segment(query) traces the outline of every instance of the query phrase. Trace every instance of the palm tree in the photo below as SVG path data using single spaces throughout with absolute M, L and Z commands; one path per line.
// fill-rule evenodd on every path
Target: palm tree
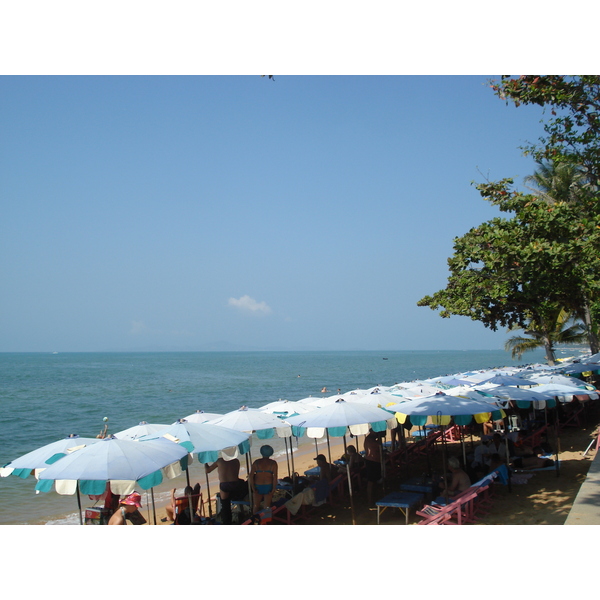
M 578 321 L 576 316 L 572 312 L 559 308 L 553 308 L 545 311 L 544 319 L 539 316 L 530 319 L 528 326 L 524 330 L 524 334 L 529 337 L 519 336 L 513 336 L 506 341 L 504 347 L 506 351 L 510 351 L 513 358 L 521 359 L 523 354 L 541 347 L 545 349 L 547 363 L 552 366 L 556 364 L 555 348 L 556 344 L 571 343 L 584 343 L 587 339 L 586 327 Z M 508 331 L 522 329 L 518 325 Z
M 523 181 L 534 186 L 529 188 L 536 196 L 549 204 L 554 204 L 558 202 L 566 202 L 572 204 L 578 203 L 582 197 L 591 187 L 583 168 L 575 164 L 562 162 L 545 162 L 537 161 L 538 166 L 533 175 L 525 177 Z
M 551 205 L 561 201 L 571 204 L 581 203 L 585 198 L 592 198 L 598 194 L 598 188 L 592 184 L 583 167 L 573 163 L 548 161 L 550 162 L 537 161 L 538 167 L 532 176 L 525 177 L 525 182 L 535 186 L 530 188 L 534 195 Z M 583 323 L 591 352 L 596 354 L 600 349 L 600 339 L 598 333 L 598 325 L 593 316 L 593 307 L 598 304 L 594 302 L 594 298 L 588 298 L 583 304 L 572 308 Z

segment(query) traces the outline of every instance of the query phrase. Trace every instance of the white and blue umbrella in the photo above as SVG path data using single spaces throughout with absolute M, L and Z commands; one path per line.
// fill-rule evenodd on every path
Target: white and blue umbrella
M 541 384 L 533 388 L 533 390 L 545 395 L 549 398 L 557 398 L 562 402 L 570 402 L 574 396 L 587 396 L 591 400 L 600 398 L 596 390 L 591 390 L 574 386 L 569 386 L 557 384 Z
M 57 493 L 70 495 L 76 493 L 78 500 L 80 519 L 82 524 L 80 492 L 86 495 L 102 495 L 110 482 L 112 492 L 118 495 L 127 495 L 134 491 L 137 484 L 146 491 L 162 483 L 164 477 L 171 478 L 181 474 L 181 460 L 187 457 L 187 452 L 184 448 L 165 439 L 146 442 L 124 440 L 120 440 L 111 436 L 77 450 L 54 463 L 40 473 L 36 491 L 49 492 L 54 484 Z
M 326 431 L 333 437 L 343 437 L 349 428 L 354 435 L 367 434 L 371 428 L 375 431 L 384 431 L 391 426 L 395 426 L 389 412 L 381 408 L 358 402 L 350 402 L 340 399 L 332 405 L 314 410 L 305 414 L 290 418 L 286 420 L 292 427 L 292 432 L 299 437 L 306 432 L 308 437 L 317 438 L 322 437 Z
M 170 426 L 166 426 L 159 430 L 140 439 L 141 442 L 165 438 L 170 441 L 178 444 L 189 452 L 197 454 L 201 463 L 215 462 L 220 457 L 231 460 L 249 452 L 249 434 L 240 431 L 207 423 L 193 423 L 185 420 L 181 420 Z
M 114 434 L 114 438 L 133 441 L 160 430 L 168 426 L 168 424 L 150 424 L 144 421 L 143 421 L 136 425 Z
M 284 419 L 288 417 L 294 416 L 308 412 L 314 408 L 310 405 L 302 404 L 296 401 L 282 400 L 278 400 L 267 404 L 259 408 L 260 411 L 274 415 L 279 418 Z
M 88 438 L 76 436 L 71 436 L 66 438 L 53 442 L 24 455 L 12 461 L 0 469 L 0 476 L 4 477 L 12 475 L 25 479 L 35 470 L 48 468 L 51 464 L 64 457 L 69 453 L 98 442 L 102 440 L 95 438 Z
M 62 486 L 58 485 L 60 481 L 77 482 L 81 492 L 87 495 L 101 495 L 105 490 L 107 482 L 111 484 L 111 490 L 118 495 L 130 494 L 138 484 L 145 491 L 163 482 L 163 474 L 169 478 L 181 474 L 180 461 L 188 455 L 186 449 L 165 439 L 159 439 L 146 442 L 125 440 L 110 437 L 76 451 L 62 458 L 41 472 L 36 487 L 38 491 L 49 492 L 52 488 L 52 484 L 56 481 L 58 494 L 74 494 L 75 486 L 70 485 Z
M 157 437 L 164 438 L 176 443 L 191 453 L 196 453 L 200 462 L 204 464 L 217 461 L 220 457 L 226 460 L 231 460 L 248 453 L 250 448 L 249 435 L 240 431 L 204 422 L 200 423 L 195 423 L 184 420 L 180 420 L 172 425 L 145 437 L 142 441 L 157 439 Z M 208 474 L 206 472 L 207 493 L 210 500 L 210 488 Z M 188 485 L 190 487 L 189 471 L 186 464 L 186 474 Z M 212 517 L 212 508 L 209 500 L 209 512 Z
M 568 376 L 555 373 L 556 374 L 543 374 L 541 373 L 536 375 L 531 375 L 531 380 L 535 385 L 548 384 L 556 384 L 579 387 L 589 388 L 590 386 L 584 382 L 575 378 Z
M 387 407 L 391 410 L 396 410 L 396 417 L 399 423 L 405 423 L 408 416 L 412 424 L 421 426 L 426 424 L 428 419 L 439 425 L 448 425 L 453 418 L 456 425 L 468 425 L 474 418 L 477 423 L 484 423 L 491 417 L 495 419 L 502 419 L 505 415 L 501 408 L 483 400 L 446 395 L 442 392 L 435 395 L 417 399 L 399 404 L 394 407 Z
M 253 409 L 243 405 L 240 409 L 229 412 L 222 416 L 208 422 L 209 424 L 221 426 L 251 434 L 255 432 L 259 439 L 268 439 L 274 437 L 276 433 L 280 437 L 288 437 L 292 434 L 290 428 L 285 421 L 272 414 L 270 414 L 259 409 Z
M 191 423 L 204 423 L 217 418 L 224 416 L 220 413 L 210 413 L 200 410 L 185 417 L 184 416 L 184 420 Z
M 578 374 L 588 372 L 595 372 L 600 371 L 600 364 L 589 362 L 591 363 L 576 363 L 564 366 L 559 371 L 566 374 Z
M 288 456 L 287 443 L 287 439 L 292 437 L 292 430 L 287 421 L 267 412 L 257 409 L 250 408 L 245 405 L 236 410 L 231 411 L 216 419 L 209 421 L 210 424 L 218 425 L 226 427 L 250 434 L 255 434 L 259 440 L 271 439 L 276 435 L 285 440 L 286 452 L 286 456 Z M 290 438 L 290 452 L 292 465 L 292 472 L 294 472 L 292 443 Z M 248 472 L 250 472 L 251 456 L 249 451 L 247 458 L 248 464 Z
M 490 378 L 480 381 L 478 385 L 487 384 L 499 385 L 504 386 L 528 386 L 535 385 L 529 379 L 512 375 L 501 374 L 497 374 Z

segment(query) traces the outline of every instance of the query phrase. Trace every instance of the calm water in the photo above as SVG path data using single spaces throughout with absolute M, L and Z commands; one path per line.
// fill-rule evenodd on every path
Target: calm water
M 73 433 L 86 437 L 95 437 L 103 427 L 103 417 L 109 417 L 110 432 L 117 432 L 142 422 L 169 424 L 197 410 L 225 413 L 245 405 L 256 408 L 281 398 L 294 401 L 311 396 L 321 396 L 320 391 L 324 385 L 333 393 L 339 389 L 346 391 L 480 369 L 518 364 L 505 351 L 308 352 L 116 353 L 0 354 L 0 466 L 28 452 Z M 55 492 L 36 494 L 34 476 L 25 480 L 11 476 L 0 479 L 0 523 L 78 523 L 76 496 L 59 496 Z M 156 489 L 157 499 L 165 499 L 168 489 L 185 485 L 183 476 Z M 542 351 L 526 356 L 527 362 L 543 362 Z

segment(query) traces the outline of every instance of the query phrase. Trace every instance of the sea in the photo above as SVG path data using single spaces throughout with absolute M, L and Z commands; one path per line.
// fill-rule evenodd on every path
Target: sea
M 503 350 L 460 351 L 226 352 L 102 353 L 0 353 L 0 466 L 40 447 L 72 434 L 95 438 L 108 424 L 108 433 L 115 433 L 141 423 L 170 424 L 197 411 L 224 414 L 244 406 L 258 408 L 280 399 L 295 401 L 310 397 L 321 397 L 350 391 L 489 368 L 513 366 L 545 362 L 542 350 L 526 354 L 527 361 L 515 361 Z M 29 524 L 67 525 L 80 523 L 76 496 L 59 495 L 55 492 L 36 493 L 34 476 L 23 479 L 12 475 L 0 478 L 0 524 Z M 154 490 L 156 504 L 166 503 L 172 488 L 184 488 L 184 475 L 164 483 Z M 204 473 L 197 461 L 189 468 L 193 481 L 203 481 Z M 261 441 L 253 438 L 251 451 L 256 454 Z M 83 508 L 95 505 L 87 498 L 83 498 Z M 280 443 L 276 450 L 281 454 L 286 451 Z M 312 442 L 300 439 L 299 444 Z

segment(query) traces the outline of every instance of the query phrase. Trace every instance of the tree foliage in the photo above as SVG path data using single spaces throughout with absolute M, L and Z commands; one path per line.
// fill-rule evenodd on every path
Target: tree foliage
M 523 150 L 527 153 L 531 153 L 537 161 L 550 160 L 573 163 L 582 167 L 596 186 L 600 184 L 600 75 L 579 76 L 541 75 L 528 75 L 518 77 L 502 76 L 500 81 L 491 82 L 492 87 L 498 96 L 508 102 L 512 101 L 516 106 L 533 104 L 549 108 L 551 117 L 544 125 L 546 135 L 536 144 L 532 144 Z
M 600 219 L 598 185 L 600 181 L 600 77 L 526 76 L 515 78 L 504 76 L 492 86 L 498 95 L 517 104 L 535 104 L 550 107 L 552 118 L 544 126 L 546 137 L 526 149 L 538 162 L 538 171 L 526 181 L 534 186 L 532 195 L 514 190 L 512 178 L 476 185 L 482 197 L 508 216 L 493 219 L 474 228 L 454 241 L 454 254 L 448 260 L 450 274 L 446 288 L 421 299 L 417 305 L 440 311 L 440 316 L 462 315 L 481 322 L 494 331 L 499 327 L 518 328 L 533 327 L 537 331 L 550 331 L 558 310 L 563 309 L 576 314 L 585 322 L 593 351 L 598 352 L 597 334 L 592 318 L 600 304 Z
M 556 306 L 547 311 L 542 322 L 537 322 L 532 318 L 524 331 L 525 336 L 519 335 L 509 338 L 505 343 L 505 350 L 510 351 L 513 358 L 521 359 L 523 354 L 541 347 L 545 350 L 547 360 L 550 365 L 554 365 L 556 361 L 555 352 L 556 345 L 563 344 L 581 343 L 586 341 L 586 331 L 582 324 L 576 320 L 576 315 Z M 515 325 L 511 330 L 522 329 Z

